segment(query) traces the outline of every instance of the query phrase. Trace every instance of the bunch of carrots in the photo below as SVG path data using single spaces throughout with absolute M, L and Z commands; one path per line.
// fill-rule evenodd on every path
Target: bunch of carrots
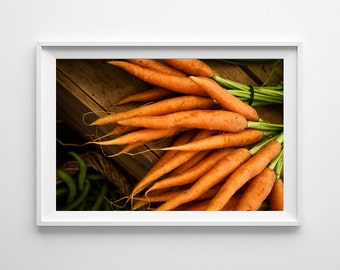
M 113 130 L 104 136 L 88 143 L 100 145 L 121 145 L 125 147 L 116 155 L 126 153 L 146 143 L 174 136 L 174 140 L 170 146 L 157 149 L 165 152 L 146 175 L 136 183 L 130 195 L 126 197 L 126 203 L 131 202 L 131 210 L 196 210 L 219 211 L 223 210 L 254 211 L 264 209 L 264 203 L 268 204 L 266 209 L 275 210 L 283 210 L 283 192 L 284 186 L 282 174 L 283 162 L 283 146 L 284 140 L 283 125 L 266 122 L 259 117 L 256 106 L 283 102 L 283 86 L 250 86 L 228 80 L 219 76 L 204 61 L 197 59 L 126 59 L 106 62 L 122 69 L 143 81 L 154 86 L 150 89 L 131 95 L 119 101 L 117 105 L 133 102 L 146 102 L 146 105 L 125 111 L 106 115 L 88 124 L 92 126 L 114 124 Z M 111 135 L 116 138 L 103 140 Z

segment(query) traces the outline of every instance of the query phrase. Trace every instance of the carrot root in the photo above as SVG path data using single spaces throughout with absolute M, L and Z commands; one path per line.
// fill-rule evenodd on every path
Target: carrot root
M 133 197 L 162 176 L 168 173 L 182 164 L 187 161 L 198 153 L 194 151 L 189 152 L 183 152 L 175 153 L 172 158 L 165 163 L 164 162 L 157 164 L 148 172 L 144 178 L 139 181 L 133 190 L 130 196 Z M 198 140 L 207 137 L 211 135 L 211 131 L 205 130 L 201 130 L 194 136 L 193 140 Z
M 191 81 L 192 80 L 206 92 L 208 96 L 214 99 L 224 108 L 231 111 L 238 113 L 244 116 L 248 120 L 257 121 L 259 118 L 257 111 L 251 106 L 233 95 L 223 88 L 217 83 L 212 79 L 204 77 L 200 77 L 190 76 Z
M 115 104 L 116 106 L 134 102 L 140 102 L 138 103 L 144 102 L 148 102 L 158 100 L 162 98 L 169 97 L 175 94 L 173 91 L 159 87 L 155 87 L 144 91 L 129 95 L 130 96 L 125 97 L 116 103 Z
M 158 116 L 162 115 L 176 112 L 181 111 L 185 111 L 195 109 L 207 109 L 211 108 L 214 104 L 213 100 L 209 98 L 196 96 L 192 95 L 186 95 L 172 98 L 160 101 L 133 109 L 127 111 L 116 113 L 110 114 L 99 118 L 90 124 L 91 126 L 96 125 L 102 125 L 115 123 L 128 118 L 139 116 Z
M 284 184 L 281 178 L 277 179 L 276 179 L 275 183 L 269 196 L 270 209 L 273 211 L 283 211 L 284 209 Z
M 248 186 L 243 194 L 239 200 L 235 208 L 236 211 L 255 211 L 259 210 L 264 200 L 267 198 L 271 191 L 273 186 L 276 179 L 276 175 L 274 171 L 267 167 L 259 174 L 251 180 Z
M 171 75 L 174 75 L 182 77 L 188 76 L 185 73 L 175 68 L 173 68 L 170 64 L 170 66 L 161 61 L 154 59 L 126 59 L 126 61 L 140 66 L 145 68 L 157 71 Z
M 248 123 L 245 117 L 237 113 L 232 112 L 228 111 L 218 110 L 202 110 L 198 109 L 198 110 L 183 111 L 171 113 L 165 115 L 157 116 L 145 116 L 135 117 L 118 121 L 118 124 L 122 125 L 135 126 L 149 128 L 164 128 L 168 127 L 195 128 L 203 129 L 224 131 L 233 132 L 239 132 L 247 128 Z
M 146 192 L 147 195 L 152 191 L 156 190 L 160 190 L 166 188 L 173 188 L 177 186 L 180 186 L 193 183 L 201 177 L 206 173 L 220 160 L 227 155 L 231 153 L 235 149 L 224 149 L 222 150 L 218 150 L 212 153 L 205 159 L 200 162 L 194 167 L 180 174 L 171 176 L 171 174 L 167 177 L 153 184 Z
M 229 154 L 222 158 L 205 174 L 185 193 L 180 194 L 169 200 L 160 206 L 157 210 L 170 210 L 175 208 L 182 204 L 192 201 L 203 195 L 206 191 L 215 186 L 219 184 L 225 179 L 233 172 L 242 164 L 250 158 L 250 152 L 244 148 L 240 148 L 233 151 Z
M 137 65 L 123 61 L 108 61 L 107 63 L 121 68 L 138 78 L 148 83 L 174 91 L 179 93 L 203 96 L 207 96 L 205 92 L 200 87 L 187 77 L 183 77 L 175 75 L 171 75 L 154 70 L 150 69 L 147 69 Z
M 271 140 L 265 145 L 257 152 L 247 161 L 234 171 L 225 183 L 218 194 L 211 201 L 207 209 L 207 210 L 212 211 L 220 210 L 237 191 L 251 179 L 261 173 L 264 169 L 270 162 L 273 159 L 280 153 L 282 147 L 281 143 L 275 140 Z
M 248 129 L 242 130 L 244 131 L 233 133 L 226 133 L 214 135 L 206 138 L 185 144 L 176 146 L 172 146 L 161 149 L 167 151 L 169 150 L 184 151 L 199 151 L 215 149 L 231 147 L 241 147 L 248 146 L 260 141 L 264 138 L 264 134 L 262 130 Z
M 198 59 L 162 59 L 161 61 L 170 65 L 177 69 L 182 71 L 189 75 L 198 76 L 202 76 L 210 78 L 212 78 L 214 74 L 214 71 L 207 64 L 202 61 Z

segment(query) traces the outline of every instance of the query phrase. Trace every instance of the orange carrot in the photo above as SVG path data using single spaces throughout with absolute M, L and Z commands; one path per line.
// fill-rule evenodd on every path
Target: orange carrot
M 108 133 L 107 136 L 111 135 L 116 136 L 122 135 L 130 132 L 135 131 L 141 128 L 137 127 L 133 127 L 120 125 L 115 125 L 111 131 L 111 132 Z
M 274 211 L 283 211 L 284 209 L 284 183 L 282 179 L 281 178 L 277 178 L 279 179 L 276 179 L 273 187 L 270 194 L 269 199 L 270 209 Z
M 203 96 L 207 96 L 207 94 L 196 84 L 188 77 L 184 77 L 173 75 L 166 74 L 155 70 L 147 69 L 137 65 L 123 61 L 109 61 L 106 63 L 117 66 L 123 69 L 129 73 L 142 80 L 153 85 L 158 86 L 180 93 Z
M 211 150 L 207 150 L 205 151 L 201 151 L 197 154 L 191 159 L 187 162 L 181 165 L 168 174 L 168 178 L 169 177 L 175 176 L 181 174 L 191 169 L 201 162 L 204 159 L 211 153 Z
M 121 136 L 111 140 L 96 142 L 98 141 L 94 141 L 86 143 L 87 144 L 93 144 L 105 146 L 112 145 L 119 145 L 130 144 L 140 142 L 149 142 L 158 139 L 165 138 L 170 136 L 174 136 L 175 134 L 179 132 L 180 128 L 169 128 L 165 129 L 143 129 L 132 132 Z
M 171 171 L 190 159 L 199 152 L 191 151 L 189 152 L 179 152 L 165 163 L 161 165 L 155 165 L 157 169 L 152 169 L 137 183 L 129 197 L 132 198 L 141 191 L 148 186 L 158 179 Z M 207 130 L 201 130 L 194 136 L 193 140 L 198 140 L 210 136 L 212 132 Z
M 223 148 L 232 147 L 241 147 L 248 146 L 257 142 L 258 142 L 264 138 L 264 134 L 263 130 L 249 129 L 242 130 L 244 131 L 233 133 L 224 133 L 215 135 L 199 140 L 182 145 L 166 147 L 161 150 L 191 151 L 201 151 L 206 150 Z
M 180 194 L 184 193 L 184 195 L 187 191 L 187 187 L 182 187 L 184 188 L 173 190 L 167 191 L 158 195 L 153 196 L 149 196 L 135 197 L 136 202 L 133 207 L 133 210 L 136 210 L 137 208 L 145 205 L 145 202 L 149 203 L 158 202 L 165 202 Z M 221 187 L 221 185 L 216 185 L 208 190 L 203 194 L 199 197 L 198 196 L 197 200 L 204 200 L 213 198 L 217 193 Z M 138 201 L 144 201 L 144 205 L 143 203 L 139 203 L 137 204 Z
M 248 160 L 252 156 L 248 149 L 244 148 L 239 148 L 232 152 L 221 159 L 189 189 L 186 193 L 182 193 L 176 196 L 162 204 L 157 210 L 162 211 L 170 210 L 175 208 L 182 204 L 195 200 L 216 184 L 219 184 L 238 168 L 242 164 Z
M 207 200 L 203 201 L 193 201 L 180 206 L 177 208 L 172 210 L 181 211 L 205 211 L 210 202 L 210 200 Z M 233 211 L 241 195 L 242 194 L 236 193 L 220 211 Z
M 221 110 L 212 110 L 192 109 L 194 110 L 182 111 L 176 112 L 158 116 L 139 116 L 116 121 L 122 125 L 135 126 L 153 128 L 179 127 L 184 128 L 194 128 L 214 130 L 233 132 L 239 132 L 247 128 L 248 122 L 245 117 L 237 113 Z
M 239 200 L 235 208 L 236 211 L 255 211 L 259 210 L 264 200 L 267 198 L 271 191 L 273 186 L 276 179 L 276 175 L 274 171 L 270 168 L 266 167 L 263 171 L 252 179 L 249 184 L 247 188 Z
M 164 153 L 156 163 L 150 170 L 148 173 L 150 174 L 157 170 L 166 164 L 173 158 L 175 157 L 178 152 L 176 151 L 168 151 Z M 196 130 L 186 130 L 179 134 L 178 136 L 172 144 L 172 146 L 175 146 L 187 143 L 191 141 L 196 134 Z
M 101 136 L 94 139 L 93 141 L 100 141 L 110 136 L 120 136 L 126 134 L 126 133 L 142 129 L 143 128 L 136 127 L 132 127 L 120 125 L 115 125 L 111 131 Z
M 142 188 L 145 182 L 147 186 L 148 185 L 147 181 L 153 181 L 152 176 L 155 172 L 161 168 L 171 160 L 175 157 L 178 152 L 176 151 L 168 151 L 163 154 L 155 164 L 141 180 L 137 184 L 132 192 L 128 199 L 129 200 L 133 199 L 133 196 L 138 193 L 141 186 Z M 196 135 L 196 131 L 194 130 L 189 130 L 181 132 L 172 144 L 174 146 L 184 144 L 192 140 L 195 135 Z M 147 179 L 149 178 L 150 180 Z
M 195 109 L 206 109 L 211 108 L 214 104 L 213 100 L 209 98 L 189 95 L 183 96 L 171 98 L 153 103 L 148 105 L 143 106 L 126 111 L 107 115 L 108 116 L 101 117 L 89 125 L 103 125 L 113 123 L 115 123 L 119 120 L 125 119 L 137 116 L 149 116 L 162 115 L 180 111 L 183 110 L 183 111 Z
M 151 192 L 151 194 L 149 194 L 149 196 L 144 195 L 139 197 L 135 197 L 132 204 L 132 210 L 136 210 L 147 205 L 151 205 L 149 204 L 155 202 L 165 201 L 175 195 L 174 191 L 169 189 L 165 189 L 161 190 L 156 190 Z M 179 192 L 181 191 L 176 191 Z
M 176 68 L 177 69 L 182 71 L 189 75 L 196 76 L 202 76 L 212 78 L 215 72 L 211 69 L 212 68 L 202 61 L 198 59 L 162 59 L 161 61 Z
M 151 203 L 145 199 L 149 196 L 147 196 L 144 194 L 140 197 L 134 198 L 137 199 L 133 201 L 131 210 L 136 210 L 142 207 Z M 171 188 L 166 188 L 168 189 L 160 189 L 152 191 L 149 194 L 150 197 L 155 198 L 160 198 L 162 194 L 165 194 L 170 192 L 171 190 Z M 138 200 L 138 198 L 143 198 L 140 200 Z
M 268 164 L 280 153 L 282 146 L 280 142 L 276 140 L 272 140 L 268 142 L 257 152 L 247 161 L 244 163 L 232 173 L 219 192 L 211 201 L 207 209 L 208 211 L 216 210 L 220 210 L 239 189 L 244 185 L 252 178 L 256 176 L 261 173 Z
M 190 76 L 190 80 L 191 79 L 206 92 L 209 96 L 217 101 L 221 106 L 227 110 L 235 112 L 241 114 L 247 118 L 247 120 L 257 121 L 259 118 L 257 111 L 253 107 L 239 99 L 223 88 L 217 83 L 212 79 L 204 77 L 198 77 Z
M 180 77 L 188 76 L 185 73 L 162 62 L 155 59 L 126 59 L 126 61 L 140 66 L 145 68 L 154 70 L 171 75 L 182 76 Z
M 125 97 L 115 104 L 116 105 L 121 105 L 133 102 L 146 102 L 158 100 L 162 98 L 168 97 L 174 95 L 175 93 L 176 92 L 170 90 L 159 87 L 155 87 L 144 91 L 129 95 L 130 96 Z
M 229 154 L 235 149 L 227 148 L 226 149 L 218 150 L 211 153 L 210 155 L 195 166 L 181 174 L 170 176 L 160 180 L 152 185 L 145 193 L 148 194 L 154 190 L 159 190 L 183 185 L 190 184 L 196 181 L 205 174 L 212 169 L 215 164 L 224 157 Z

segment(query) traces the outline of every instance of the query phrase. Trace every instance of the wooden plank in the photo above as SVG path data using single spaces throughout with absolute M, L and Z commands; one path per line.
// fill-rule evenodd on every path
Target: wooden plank
M 256 82 L 239 66 L 220 61 L 216 60 L 204 60 L 216 73 L 218 75 L 224 78 L 242 83 L 250 85 L 256 85 Z
M 90 136 L 96 135 L 100 136 L 112 130 L 110 126 L 90 127 L 84 124 L 82 119 L 84 114 L 90 112 L 99 112 L 94 114 L 93 114 L 87 119 L 88 121 L 93 120 L 104 111 L 106 106 L 117 101 L 106 101 L 106 96 L 102 93 L 103 102 L 99 103 L 100 97 L 100 93 L 98 94 L 96 90 L 93 90 L 93 95 L 89 88 L 97 89 L 95 76 L 90 76 L 86 77 L 86 80 L 78 80 L 77 75 L 79 71 L 78 66 L 71 61 L 67 61 L 72 63 L 67 63 L 71 68 L 69 69 L 67 74 L 73 79 L 66 77 L 64 72 L 61 72 L 62 66 L 58 66 L 57 75 L 57 107 L 58 113 L 68 125 L 72 127 L 77 133 L 85 139 L 89 140 Z M 119 164 L 130 174 L 135 178 L 138 179 L 142 178 L 159 157 L 151 151 L 138 156 L 138 159 L 128 155 L 121 155 L 113 158 L 113 161 Z M 108 155 L 112 155 L 120 151 L 123 147 L 117 146 L 105 147 L 104 151 Z M 80 78 L 85 78 L 85 74 L 90 73 L 90 69 L 86 72 L 82 72 Z M 83 66 L 89 66 L 88 62 L 81 65 L 81 71 L 85 71 Z M 102 77 L 100 78 L 98 84 L 103 87 Z M 100 69 L 96 69 L 95 73 L 100 71 Z M 140 150 L 147 150 L 147 148 L 143 148 Z M 71 72 L 74 67 L 74 73 Z M 83 91 L 85 87 L 87 91 Z M 123 110 L 123 108 L 119 108 L 119 110 Z M 97 149 L 101 152 L 101 148 Z
M 126 106 L 113 106 L 117 101 L 126 95 L 147 89 L 147 85 L 138 79 L 118 67 L 106 64 L 106 60 L 81 60 L 76 59 L 74 60 L 57 60 L 57 68 L 80 88 L 86 94 L 104 109 L 114 112 L 126 109 Z
M 255 64 L 243 66 L 241 67 L 253 80 L 257 82 L 258 85 L 262 85 L 264 83 L 267 85 L 275 85 L 280 84 L 283 79 L 283 63 L 282 61 L 278 62 L 275 60 L 271 61 L 267 61 L 260 64 Z

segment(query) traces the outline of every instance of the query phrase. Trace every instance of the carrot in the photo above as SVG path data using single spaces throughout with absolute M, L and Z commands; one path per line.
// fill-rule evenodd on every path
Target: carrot
M 121 136 L 111 140 L 96 142 L 98 141 L 94 141 L 85 143 L 86 144 L 93 144 L 105 146 L 112 145 L 119 145 L 130 144 L 140 142 L 149 142 L 153 140 L 164 138 L 175 135 L 175 134 L 179 132 L 180 128 L 168 128 L 166 129 L 143 129 L 132 132 Z
M 189 160 L 199 152 L 197 151 L 191 151 L 187 152 L 179 152 L 165 163 L 164 162 L 160 165 L 156 164 L 156 169 L 152 168 L 137 184 L 130 195 L 130 198 L 132 198 L 141 191 L 148 186 L 158 179 Z M 205 130 L 201 130 L 194 136 L 193 140 L 198 140 L 207 137 L 211 135 L 211 131 Z
M 117 124 L 123 125 L 144 127 L 153 128 L 179 127 L 184 128 L 195 128 L 204 129 L 225 131 L 232 132 L 239 132 L 245 129 L 248 125 L 246 118 L 239 114 L 233 112 L 221 110 L 214 110 L 192 109 L 194 110 L 182 111 L 176 112 L 158 116 L 142 116 L 119 120 Z
M 140 66 L 145 68 L 154 70 L 171 75 L 181 76 L 182 77 L 187 76 L 187 74 L 160 61 L 153 59 L 126 59 L 126 61 Z
M 177 194 L 182 192 L 182 190 L 172 190 L 166 189 L 168 190 L 156 190 L 160 192 L 158 192 L 153 194 L 149 196 L 144 195 L 140 197 L 135 197 L 133 203 L 132 210 L 136 210 L 144 206 L 149 205 L 151 204 L 149 203 L 156 203 L 163 202 L 170 199 L 171 198 Z
M 269 196 L 269 199 L 270 209 L 274 211 L 283 211 L 284 209 L 284 183 L 282 179 L 280 178 L 278 179 L 276 179 L 273 187 Z
M 146 205 L 145 202 L 150 203 L 157 202 L 165 202 L 180 194 L 184 194 L 188 191 L 186 187 L 183 188 L 174 190 L 167 191 L 154 196 L 149 196 L 137 197 L 134 199 L 138 202 L 139 201 L 144 201 L 144 205 L 143 203 L 134 204 L 133 209 L 134 210 L 136 210 L 138 206 L 139 207 Z M 197 200 L 204 200 L 213 198 L 217 193 L 221 187 L 221 185 L 216 185 L 208 190 L 203 194 L 199 197 L 198 196 Z
M 236 211 L 255 211 L 259 210 L 264 200 L 267 198 L 271 191 L 273 186 L 276 179 L 276 175 L 274 171 L 270 168 L 266 167 L 262 172 L 253 178 L 245 191 L 239 200 L 235 208 Z
M 208 200 L 202 201 L 195 201 L 187 203 L 178 207 L 172 210 L 179 211 L 205 211 L 210 202 L 209 198 Z M 236 193 L 220 211 L 233 211 L 241 195 L 242 194 Z
M 133 201 L 131 209 L 134 210 L 138 209 L 146 205 L 150 204 L 151 203 L 147 200 L 145 199 L 149 196 L 153 198 L 161 198 L 161 194 L 165 194 L 171 191 L 171 188 L 166 188 L 164 189 L 160 189 L 152 191 L 146 197 L 146 194 L 143 194 L 143 196 L 135 198 L 134 198 L 135 200 Z
M 177 152 L 178 151 L 168 151 L 163 154 L 156 163 L 142 179 L 136 185 L 128 198 L 128 201 L 134 198 L 132 197 L 138 192 L 136 191 L 140 192 L 138 189 L 145 184 L 143 182 L 145 182 L 149 181 L 148 178 L 151 178 L 150 182 L 151 180 L 152 182 L 152 175 L 156 173 L 155 172 L 161 168 L 176 156 Z M 175 140 L 172 144 L 174 146 L 189 142 L 194 136 L 196 132 L 196 131 L 192 130 L 189 130 L 182 132 Z M 146 183 L 147 186 L 149 184 L 147 183 Z
M 130 132 L 135 131 L 139 129 L 139 127 L 134 127 L 119 125 L 115 125 L 111 131 L 112 132 L 109 132 L 106 136 L 112 135 L 115 136 L 122 135 Z
M 93 141 L 100 141 L 110 136 L 120 136 L 125 134 L 131 132 L 142 129 L 143 128 L 137 127 L 132 127 L 120 125 L 115 125 L 112 130 L 105 134 L 101 136 L 94 139 Z
M 154 190 L 158 190 L 167 188 L 171 188 L 192 183 L 196 181 L 210 170 L 211 170 L 216 163 L 235 149 L 225 148 L 227 149 L 218 150 L 213 152 L 206 158 L 200 162 L 194 167 L 186 171 L 181 174 L 176 175 L 167 177 L 153 184 L 146 192 L 146 194 Z
M 284 155 L 283 149 L 282 149 L 280 154 L 276 165 L 275 166 L 276 179 L 274 183 L 274 185 L 269 196 L 269 201 L 270 209 L 274 211 L 283 211 L 284 209 L 284 183 L 281 177 L 283 175 L 281 175 L 283 171 L 283 153 Z
M 173 158 L 175 157 L 178 152 L 176 151 L 169 151 L 165 152 L 151 169 L 148 173 L 151 174 L 152 172 L 157 170 L 167 163 Z M 180 145 L 184 143 L 184 144 L 192 140 L 195 135 L 196 135 L 196 131 L 194 130 L 186 130 L 188 131 L 184 131 L 178 135 L 178 136 L 172 144 L 172 146 L 175 146 Z
M 257 142 L 263 139 L 265 134 L 262 130 L 252 129 L 246 129 L 242 131 L 234 133 L 224 133 L 215 135 L 193 142 L 176 146 L 173 146 L 162 148 L 162 150 L 191 151 L 200 151 L 213 149 L 217 149 L 231 147 L 241 147 L 248 146 Z
M 157 210 L 163 211 L 168 210 L 174 209 L 180 205 L 194 200 L 201 196 L 209 189 L 217 184 L 219 184 L 238 168 L 242 164 L 248 160 L 251 156 L 249 150 L 245 148 L 239 148 L 232 152 L 221 159 L 205 174 L 185 193 L 180 194 L 169 200 L 160 206 Z
M 257 111 L 253 107 L 239 99 L 223 88 L 217 83 L 212 79 L 204 77 L 200 77 L 190 76 L 191 81 L 192 80 L 206 92 L 210 97 L 214 99 L 225 109 L 231 111 L 236 112 L 245 116 L 247 120 L 257 121 L 259 118 Z
M 249 160 L 244 163 L 231 174 L 219 192 L 211 201 L 207 209 L 208 211 L 216 210 L 220 210 L 237 191 L 251 179 L 261 173 L 264 169 L 280 152 L 282 147 L 281 142 L 282 144 L 283 133 L 276 138 L 265 143 Z
M 117 105 L 121 105 L 133 102 L 146 102 L 158 100 L 162 98 L 168 97 L 174 95 L 174 92 L 170 90 L 159 87 L 155 87 L 150 89 L 127 96 L 122 99 L 116 103 L 114 104 Z
M 129 118 L 137 116 L 157 116 L 171 113 L 181 111 L 196 109 L 206 109 L 211 108 L 214 104 L 213 100 L 209 98 L 189 95 L 184 96 L 176 97 L 160 101 L 147 105 L 139 107 L 125 111 L 107 115 L 99 118 L 89 125 L 103 125 L 113 123 L 115 123 L 120 120 Z
M 191 169 L 201 162 L 204 159 L 211 153 L 211 150 L 207 150 L 205 151 L 201 151 L 197 154 L 191 159 L 187 162 L 181 165 L 169 173 L 168 176 L 169 177 L 175 176 L 183 173 Z
M 162 59 L 161 61 L 176 68 L 177 69 L 182 71 L 189 75 L 196 76 L 202 76 L 212 78 L 215 72 L 211 69 L 212 68 L 202 61 L 198 59 Z
M 208 96 L 198 85 L 193 82 L 190 78 L 167 74 L 157 71 L 151 69 L 147 69 L 137 65 L 123 61 L 109 61 L 106 63 L 119 67 L 123 69 L 129 73 L 142 80 L 153 85 L 161 87 L 180 93 L 203 96 Z

